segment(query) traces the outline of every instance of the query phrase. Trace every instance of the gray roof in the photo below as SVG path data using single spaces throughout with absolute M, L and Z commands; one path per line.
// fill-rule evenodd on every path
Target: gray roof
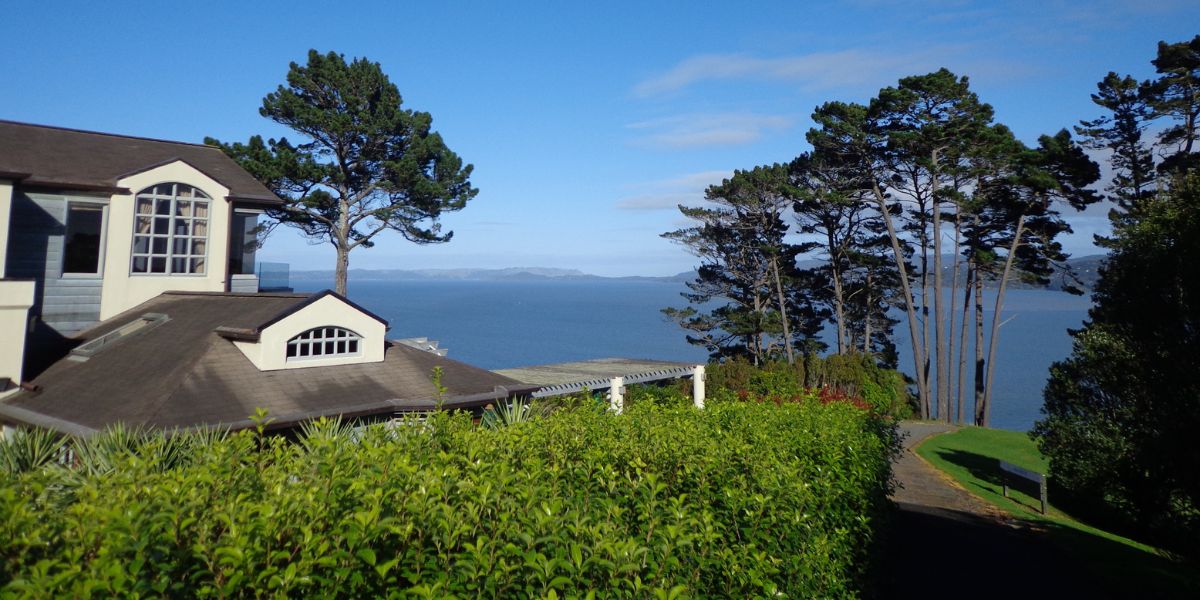
M 0 177 L 16 179 L 23 185 L 129 193 L 117 187 L 117 181 L 128 176 L 181 159 L 228 188 L 230 200 L 263 204 L 281 204 L 282 200 L 216 147 L 202 145 L 53 127 L 0 120 Z
M 239 428 L 252 426 L 249 418 L 259 407 L 267 410 L 274 426 L 281 427 L 319 416 L 359 417 L 435 408 L 436 391 L 430 377 L 434 367 L 441 367 L 447 392 L 444 406 L 470 408 L 530 387 L 511 378 L 389 341 L 383 362 L 260 372 L 217 328 L 253 331 L 310 301 L 311 296 L 292 294 L 170 293 L 158 296 L 79 335 L 85 342 L 106 334 L 147 313 L 166 314 L 170 320 L 117 342 L 80 363 L 67 357 L 55 363 L 31 382 L 41 391 L 24 391 L 0 402 L 0 419 L 85 435 L 117 422 L 168 429 L 216 426 Z

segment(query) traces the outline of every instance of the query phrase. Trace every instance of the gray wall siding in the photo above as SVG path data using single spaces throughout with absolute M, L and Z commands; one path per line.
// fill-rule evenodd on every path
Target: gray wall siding
M 40 316 L 44 322 L 61 335 L 72 335 L 99 321 L 102 277 L 77 277 L 63 278 L 61 273 L 67 202 L 72 199 L 96 201 L 96 197 L 16 191 L 13 200 L 7 262 L 7 270 L 10 277 L 37 280 L 36 300 L 32 312 Z
M 259 281 L 257 276 L 235 276 L 230 279 L 228 283 L 229 291 L 237 293 L 259 293 Z

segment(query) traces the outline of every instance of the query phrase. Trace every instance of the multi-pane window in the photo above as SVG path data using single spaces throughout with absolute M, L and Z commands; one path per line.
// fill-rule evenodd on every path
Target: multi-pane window
M 132 273 L 169 274 L 204 274 L 206 267 L 210 198 L 202 192 L 189 185 L 177 183 L 164 183 L 146 189 L 135 196 L 136 210 L 132 260 Z
M 318 327 L 304 332 L 290 339 L 287 345 L 287 360 L 316 357 L 358 356 L 361 338 L 358 334 L 346 329 L 338 327 Z

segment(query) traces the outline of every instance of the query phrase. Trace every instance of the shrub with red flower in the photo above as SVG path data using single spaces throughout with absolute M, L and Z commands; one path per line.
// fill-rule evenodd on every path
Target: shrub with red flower
M 864 399 L 857 395 L 852 395 L 843 390 L 832 387 L 821 387 L 817 392 L 817 397 L 821 404 L 826 405 L 834 403 L 842 403 L 849 404 L 869 413 L 873 409 Z

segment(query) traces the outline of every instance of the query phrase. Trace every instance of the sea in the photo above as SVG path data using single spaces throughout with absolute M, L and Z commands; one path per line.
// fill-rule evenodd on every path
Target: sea
M 663 281 L 573 280 L 497 281 L 489 280 L 349 281 L 348 298 L 390 322 L 389 338 L 426 337 L 448 350 L 448 356 L 489 370 L 612 357 L 702 362 L 708 357 L 705 349 L 687 344 L 684 331 L 661 315 L 662 307 L 686 307 L 682 283 Z M 1071 353 L 1069 330 L 1082 326 L 1091 299 L 1055 291 L 1009 289 L 1003 309 L 991 418 L 993 427 L 1026 432 L 1039 417 L 1049 366 Z M 911 374 L 913 367 L 905 322 L 895 327 L 901 370 Z M 292 281 L 297 292 L 313 292 L 331 287 L 331 281 Z M 990 329 L 993 297 L 988 293 L 985 331 Z M 969 411 L 970 389 L 966 395 Z

